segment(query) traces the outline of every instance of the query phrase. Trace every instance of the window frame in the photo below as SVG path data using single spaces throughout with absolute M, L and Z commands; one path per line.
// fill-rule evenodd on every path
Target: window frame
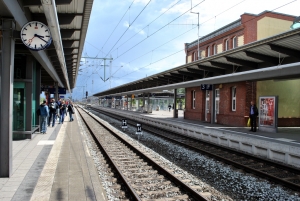
M 236 111 L 236 86 L 233 86 L 231 89 L 231 109 L 232 111 Z
M 216 55 L 217 53 L 217 47 L 215 43 L 212 47 L 213 54 L 211 55 Z
M 196 109 L 195 105 L 196 101 L 196 91 L 194 90 L 192 90 L 192 109 Z
M 229 40 L 227 38 L 225 41 L 224 48 L 225 46 L 225 51 L 229 50 Z
M 232 47 L 234 48 L 238 47 L 237 44 L 237 36 L 234 36 L 232 39 Z
M 207 57 L 211 56 L 210 53 L 210 46 L 208 46 L 207 49 Z

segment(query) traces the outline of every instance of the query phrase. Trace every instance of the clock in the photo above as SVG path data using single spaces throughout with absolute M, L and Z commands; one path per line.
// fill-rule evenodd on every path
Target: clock
M 44 24 L 40 22 L 36 21 L 32 21 L 27 23 L 22 27 L 20 35 L 21 35 L 21 39 L 25 46 L 31 50 L 36 51 L 38 51 L 46 49 L 51 44 L 52 40 L 50 29 Z

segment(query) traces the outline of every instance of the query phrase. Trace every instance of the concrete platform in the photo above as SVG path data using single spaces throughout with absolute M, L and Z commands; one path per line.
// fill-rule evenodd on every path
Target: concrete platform
M 0 200 L 26 201 L 33 200 L 106 200 L 99 177 L 92 158 L 89 153 L 82 130 L 81 121 L 79 121 L 75 113 L 74 122 L 65 121 L 64 124 L 57 124 L 53 127 L 48 127 L 47 134 L 35 133 L 32 140 L 27 140 L 13 141 L 13 172 L 11 178 L 0 178 Z M 70 119 L 67 116 L 65 120 Z
M 151 114 L 121 110 L 102 107 L 98 107 L 98 108 L 125 116 L 140 123 L 145 123 L 163 128 L 169 130 L 177 132 L 183 135 L 189 136 L 213 143 L 228 147 L 262 157 L 295 166 L 300 168 L 300 127 L 295 127 L 285 128 L 287 127 L 278 128 L 278 133 L 271 133 L 258 130 L 257 132 L 250 132 L 250 127 L 232 127 L 216 124 L 212 124 L 204 122 L 189 120 L 183 118 L 183 110 L 179 111 L 179 118 L 173 118 L 173 113 L 168 111 L 153 111 Z

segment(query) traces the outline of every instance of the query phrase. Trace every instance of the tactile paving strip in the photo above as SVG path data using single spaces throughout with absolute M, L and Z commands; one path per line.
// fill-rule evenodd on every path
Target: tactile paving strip
M 47 161 L 45 165 L 38 181 L 31 198 L 31 201 L 34 201 L 49 200 L 51 192 L 55 174 L 59 156 L 63 142 L 67 124 L 63 124 L 59 132 L 55 142 L 50 153 Z

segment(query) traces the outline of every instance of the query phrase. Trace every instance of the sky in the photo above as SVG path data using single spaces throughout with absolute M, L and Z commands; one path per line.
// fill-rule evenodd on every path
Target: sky
M 94 0 L 82 56 L 80 70 L 75 87 L 72 93 L 72 98 L 78 100 L 84 97 L 87 90 L 89 96 L 154 74 L 185 64 L 185 57 L 184 44 L 196 41 L 198 36 L 202 37 L 240 18 L 243 13 L 247 13 L 258 14 L 266 10 L 282 13 L 290 15 L 299 16 L 300 0 L 190 0 L 124 0 L 120 1 L 104 0 Z M 199 32 L 198 29 L 198 14 L 199 16 Z

